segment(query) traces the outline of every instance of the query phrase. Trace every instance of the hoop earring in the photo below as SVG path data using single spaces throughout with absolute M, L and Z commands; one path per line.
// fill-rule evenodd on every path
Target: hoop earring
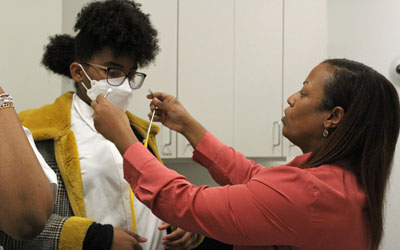
M 329 132 L 327 128 L 325 128 L 322 134 L 324 138 L 327 138 L 329 134 Z

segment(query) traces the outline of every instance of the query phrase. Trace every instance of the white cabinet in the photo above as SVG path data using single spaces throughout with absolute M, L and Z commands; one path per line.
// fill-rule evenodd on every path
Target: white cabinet
M 226 144 L 231 145 L 247 156 L 259 157 L 282 156 L 282 148 L 280 127 L 282 96 L 282 66 L 283 0 L 266 1 L 262 0 L 228 0 L 220 1 L 179 1 L 178 78 L 178 97 L 186 106 L 191 113 L 210 131 Z M 186 140 L 178 135 L 178 157 L 191 157 L 192 149 Z
M 316 0 L 285 0 L 284 8 L 284 51 L 283 55 L 284 61 L 284 68 L 283 91 L 284 95 L 283 104 L 283 111 L 288 105 L 286 101 L 289 96 L 302 88 L 302 84 L 311 70 L 318 64 L 327 58 L 327 18 L 326 1 Z M 283 155 L 290 157 L 301 154 L 300 149 L 284 138 Z
M 282 94 L 282 79 L 283 19 L 283 0 L 236 0 L 235 11 L 234 85 L 234 141 L 235 149 L 250 157 L 258 157 L 281 156 L 282 152 L 282 141 L 280 129 Z
M 161 51 L 153 65 L 143 71 L 148 74 L 144 87 L 135 93 L 135 99 L 130 110 L 142 117 L 147 117 L 149 100 L 145 99 L 148 88 L 169 93 L 178 97 L 192 115 L 223 142 L 250 157 L 260 157 L 293 156 L 301 153 L 298 148 L 282 137 L 280 120 L 287 105 L 286 101 L 287 97 L 301 88 L 302 83 L 312 68 L 327 57 L 327 48 L 326 1 L 312 0 L 174 0 L 167 1 L 141 0 L 143 11 L 150 13 L 150 19 L 159 33 Z M 162 129 L 157 140 L 160 153 L 163 158 L 181 158 L 190 157 L 193 149 L 186 139 L 159 124 Z
M 195 0 L 175 1 L 167 3 L 154 0 L 144 0 L 142 3 L 144 11 L 149 13 L 154 26 L 159 30 L 161 53 L 157 58 L 155 66 L 145 71 L 149 75 L 144 89 L 137 91 L 137 98 L 132 108 L 136 114 L 143 116 L 147 114 L 147 102 L 144 98 L 150 85 L 156 91 L 164 91 L 176 95 L 194 117 L 223 142 L 234 147 L 247 156 L 256 157 L 282 156 L 282 140 L 280 124 L 282 104 L 283 42 L 283 0 L 219 0 Z M 158 138 L 159 151 L 162 157 L 190 157 L 193 149 L 183 136 L 172 133 L 161 126 L 162 130 Z
M 234 55 L 233 51 L 234 31 L 234 0 L 185 0 L 179 2 L 178 60 L 178 97 L 192 115 L 223 142 L 229 145 L 233 145 L 233 126 L 234 122 L 233 115 L 233 67 Z M 178 157 L 191 157 L 193 149 L 183 136 L 178 135 Z

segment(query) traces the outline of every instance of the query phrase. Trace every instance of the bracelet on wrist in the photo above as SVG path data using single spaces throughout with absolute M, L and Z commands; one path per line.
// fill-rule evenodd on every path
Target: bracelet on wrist
M 11 108 L 15 107 L 14 106 L 14 102 L 12 96 L 11 96 L 7 93 L 1 93 L 0 96 L 0 109 Z

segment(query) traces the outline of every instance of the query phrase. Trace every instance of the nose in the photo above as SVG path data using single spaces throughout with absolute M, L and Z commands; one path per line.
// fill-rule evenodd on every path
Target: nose
M 292 94 L 292 95 L 288 97 L 287 102 L 289 105 L 289 106 L 293 107 L 295 103 L 295 94 Z

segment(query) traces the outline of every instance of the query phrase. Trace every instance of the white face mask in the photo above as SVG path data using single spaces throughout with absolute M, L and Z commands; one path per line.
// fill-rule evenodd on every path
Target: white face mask
M 106 94 L 108 89 L 112 89 L 107 98 L 111 103 L 125 112 L 129 105 L 133 95 L 133 92 L 129 84 L 128 77 L 120 86 L 113 86 L 107 83 L 106 79 L 98 81 L 96 80 L 92 80 L 87 74 L 81 65 L 80 66 L 86 76 L 90 80 L 91 86 L 89 90 L 83 82 L 80 82 L 87 91 L 87 95 L 91 100 L 95 100 L 99 94 Z

